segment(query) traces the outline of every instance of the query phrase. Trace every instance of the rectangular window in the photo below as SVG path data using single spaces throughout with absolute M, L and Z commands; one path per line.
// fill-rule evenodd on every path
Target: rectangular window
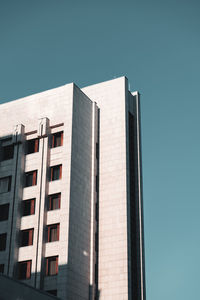
M 98 194 L 99 190 L 99 177 L 100 176 L 96 175 L 96 191 Z
M 4 264 L 0 264 L 0 273 L 3 274 L 4 272 Z
M 58 241 L 59 239 L 60 224 L 50 224 L 52 225 L 48 225 L 47 228 L 47 242 L 51 242 Z
M 61 197 L 61 193 L 56 193 L 58 194 L 53 194 L 48 196 L 48 210 L 53 210 L 60 209 L 60 203 Z
M 57 275 L 58 273 L 58 256 L 54 256 L 50 257 L 47 257 L 46 260 L 46 276 L 48 276 Z
M 51 148 L 53 148 L 58 147 L 63 145 L 63 132 L 58 132 L 54 134 L 52 134 Z
M 34 139 L 30 140 L 27 140 L 26 143 L 26 154 L 28 154 L 35 153 L 39 151 L 39 139 Z
M 96 158 L 98 161 L 99 157 L 99 143 L 96 143 Z
M 30 259 L 29 261 L 25 261 L 21 262 L 18 263 L 18 279 L 23 280 L 30 279 L 31 277 L 31 262 L 32 262 Z
M 36 198 L 22 201 L 22 216 L 26 216 L 35 214 L 35 199 Z
M 9 177 L 0 178 L 0 194 L 3 193 L 9 192 L 11 189 L 11 176 L 7 176 Z
M 33 186 L 37 184 L 37 170 L 36 170 L 29 172 L 25 173 L 25 187 L 28 187 Z
M 14 145 L 12 145 L 14 144 L 2 147 L 2 161 L 12 159 L 14 154 Z
M 52 181 L 57 180 L 62 178 L 62 165 L 56 165 L 58 166 L 54 166 L 50 168 L 50 181 Z
M 0 251 L 5 251 L 6 247 L 6 244 L 7 234 L 5 233 L 1 234 L 0 235 Z
M 52 295 L 57 296 L 57 290 L 47 290 L 46 292 Z
M 20 247 L 28 246 L 33 245 L 33 237 L 34 229 L 32 228 L 33 229 L 29 229 L 20 231 Z
M 4 205 L 0 205 L 0 221 L 3 221 L 8 220 L 9 210 L 9 204 L 2 204 Z

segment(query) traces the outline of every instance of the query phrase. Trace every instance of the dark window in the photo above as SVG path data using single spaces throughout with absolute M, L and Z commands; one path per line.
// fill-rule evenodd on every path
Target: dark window
M 18 265 L 18 279 L 24 280 L 25 279 L 30 279 L 31 277 L 31 260 L 27 261 L 19 262 Z
M 58 273 L 58 256 L 54 256 L 52 257 L 47 257 L 46 260 L 46 276 L 57 275 Z
M 96 143 L 96 159 L 99 159 L 99 143 Z
M 0 205 L 0 221 L 3 221 L 8 220 L 9 210 L 9 204 L 2 204 L 4 205 Z
M 51 242 L 58 241 L 59 239 L 59 230 L 60 224 L 50 224 L 52 225 L 48 225 L 47 228 L 47 242 Z
M 0 235 L 0 251 L 4 251 L 6 248 L 6 242 L 7 234 L 5 233 L 1 234 Z
M 26 154 L 29 154 L 34 153 L 39 151 L 39 139 L 34 139 L 30 140 L 27 140 L 26 143 Z
M 50 181 L 52 181 L 57 180 L 62 178 L 62 165 L 56 165 L 58 166 L 54 166 L 50 168 Z
M 9 192 L 11 189 L 11 176 L 7 176 L 9 177 L 0 178 L 0 194 L 3 193 Z
M 11 143 L 13 138 L 12 137 L 9 137 L 1 139 L 1 143 L 2 141 L 4 145 L 6 143 Z
M 4 272 L 4 264 L 0 264 L 0 273 L 3 274 Z
M 96 263 L 95 264 L 95 282 L 97 282 L 98 278 L 97 280 L 98 276 L 98 267 Z
M 46 292 L 52 295 L 57 296 L 57 290 L 49 290 L 47 291 Z
M 35 212 L 35 199 L 36 198 L 22 201 L 22 215 L 24 216 L 33 215 Z
M 97 253 L 98 249 L 98 233 L 96 231 L 95 236 L 95 250 Z
M 2 147 L 2 160 L 8 160 L 13 158 L 14 150 L 14 145 L 10 145 Z
M 34 229 L 32 228 L 33 229 L 24 230 L 20 232 L 20 247 L 28 246 L 33 245 L 33 237 Z
M 100 176 L 96 175 L 96 190 L 97 194 L 99 190 L 99 177 Z
M 63 132 L 57 132 L 59 133 L 52 134 L 52 138 L 51 147 L 52 148 L 58 147 L 63 145 Z
M 30 171 L 32 172 L 25 173 L 25 187 L 33 186 L 37 184 L 37 172 L 36 170 L 34 171 Z
M 51 210 L 60 209 L 60 203 L 61 197 L 61 193 L 59 193 L 57 194 L 49 195 L 48 198 L 48 210 Z

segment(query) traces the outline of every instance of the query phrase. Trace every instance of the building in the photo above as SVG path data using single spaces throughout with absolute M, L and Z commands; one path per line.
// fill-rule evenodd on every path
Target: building
M 0 288 L 1 294 L 0 299 L 3 300 L 27 300 L 25 299 L 32 300 L 36 300 L 34 299 L 41 300 L 55 300 L 55 299 L 59 300 L 61 299 L 54 296 L 39 289 L 37 289 L 22 282 L 13 278 L 0 274 Z
M 143 239 L 142 192 L 140 146 L 139 92 L 129 92 L 127 77 L 122 77 L 80 89 L 73 83 L 0 105 L 0 157 L 0 271 L 8 276 L 16 278 L 35 288 L 41 289 L 66 300 L 112 300 L 145 300 L 144 250 Z

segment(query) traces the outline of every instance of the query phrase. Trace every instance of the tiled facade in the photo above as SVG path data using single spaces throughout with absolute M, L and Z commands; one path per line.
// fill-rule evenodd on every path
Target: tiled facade
M 0 252 L 0 264 L 4 265 L 3 273 L 11 277 L 15 277 L 32 286 L 42 290 L 56 292 L 59 298 L 69 300 L 119 300 L 145 300 L 142 201 L 140 146 L 139 93 L 130 94 L 126 77 L 116 79 L 80 89 L 74 83 L 4 104 L 0 105 L 0 157 L 0 205 L 9 204 L 8 220 L 0 221 L 0 235 L 6 233 L 6 248 Z M 11 149 L 5 147 L 14 145 L 13 158 Z

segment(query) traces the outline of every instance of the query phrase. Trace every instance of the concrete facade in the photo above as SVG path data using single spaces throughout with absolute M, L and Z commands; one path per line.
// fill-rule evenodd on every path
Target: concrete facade
M 145 300 L 144 254 L 143 237 L 142 196 L 140 144 L 139 94 L 128 91 L 128 83 L 125 77 L 116 79 L 80 89 L 74 84 L 70 84 L 4 104 L 0 105 L 0 156 L 3 157 L 3 149 L 9 145 L 14 145 L 14 151 L 12 159 L 1 159 L 0 166 L 0 189 L 4 182 L 6 177 L 11 177 L 11 185 L 9 190 L 0 194 L 0 205 L 9 203 L 9 213 L 8 220 L 1 221 L 0 234 L 7 233 L 6 240 L 6 249 L 0 252 L 0 265 L 4 265 L 3 273 L 11 277 L 18 278 L 19 269 L 19 262 L 31 261 L 31 276 L 23 281 L 28 285 L 46 291 L 56 291 L 59 298 L 69 300 L 93 300 L 97 299 L 106 300 Z M 21 247 L 20 241 L 21 230 L 33 229 L 33 244 Z M 58 273 L 47 277 L 46 260 L 53 257 L 58 257 Z M 35 198 L 35 214 L 22 216 L 22 206 L 24 201 Z M 49 242 L 47 235 L 48 225 L 59 224 L 59 237 L 57 241 Z M 48 210 L 49 196 L 61 193 L 60 209 Z M 29 187 L 24 186 L 25 174 L 37 170 L 37 184 Z M 39 139 L 39 151 L 31 154 L 26 155 L 27 140 Z M 53 167 L 62 165 L 62 177 L 57 180 L 49 180 Z M 62 146 L 51 147 L 52 138 L 55 134 L 63 132 Z
M 20 281 L 14 280 L 14 279 L 4 275 L 0 274 L 0 286 L 1 294 L 0 299 L 3 300 L 36 300 L 34 299 L 41 300 L 57 300 L 61 298 L 56 297 L 38 289 L 36 289 L 25 284 Z

